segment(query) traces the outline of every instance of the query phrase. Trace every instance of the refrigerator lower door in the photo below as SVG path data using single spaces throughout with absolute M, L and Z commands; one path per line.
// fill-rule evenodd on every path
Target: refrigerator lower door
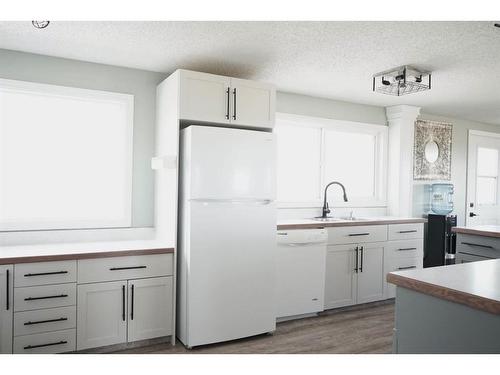
M 269 201 L 198 201 L 194 200 L 189 202 L 190 230 L 188 251 L 187 320 L 187 345 L 194 346 L 230 340 L 275 331 L 274 285 L 276 236 L 276 216 L 274 203 Z

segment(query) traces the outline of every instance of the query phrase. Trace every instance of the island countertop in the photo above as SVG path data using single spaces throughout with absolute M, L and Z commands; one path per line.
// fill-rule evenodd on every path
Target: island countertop
M 489 237 L 495 237 L 500 238 L 500 226 L 496 225 L 479 225 L 475 226 L 462 226 L 452 227 L 452 231 L 457 233 L 473 235 L 477 235 Z
M 475 309 L 485 311 L 494 314 L 500 315 L 500 259 L 489 260 L 445 266 L 397 272 L 392 272 L 387 275 L 387 281 L 398 286 L 442 299 L 469 306 Z
M 279 220 L 277 224 L 277 230 L 303 229 L 310 229 L 332 227 L 357 226 L 368 225 L 406 224 L 417 223 L 423 223 L 427 220 L 423 218 L 408 218 L 400 217 L 384 216 L 382 217 L 368 217 L 356 220 L 345 220 L 339 219 L 331 221 L 325 221 L 315 220 L 311 218 L 309 219 L 295 219 Z

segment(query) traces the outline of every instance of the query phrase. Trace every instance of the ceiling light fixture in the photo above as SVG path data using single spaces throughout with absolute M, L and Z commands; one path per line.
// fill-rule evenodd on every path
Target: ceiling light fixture
M 383 94 L 399 96 L 424 91 L 431 89 L 431 72 L 419 70 L 409 65 L 405 65 L 382 72 L 378 73 L 373 76 L 373 91 L 378 92 Z
M 39 29 L 43 29 L 47 27 L 50 23 L 50 21 L 32 21 L 32 25 L 36 28 Z

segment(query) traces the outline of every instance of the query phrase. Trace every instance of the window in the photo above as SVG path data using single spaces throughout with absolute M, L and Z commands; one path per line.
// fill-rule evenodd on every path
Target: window
M 0 231 L 122 227 L 131 226 L 133 96 L 129 95 L 0 79 Z
M 278 114 L 275 131 L 277 135 L 277 158 L 278 200 L 281 207 L 316 207 L 322 205 L 323 189 L 329 181 L 340 181 L 346 188 L 349 202 L 343 203 L 341 193 L 330 195 L 330 206 L 385 206 L 387 131 L 387 126 L 357 123 L 283 114 Z
M 477 204 L 484 205 L 493 205 L 497 204 L 498 169 L 498 159 L 499 157 L 497 149 L 491 149 L 482 147 L 478 147 L 477 154 L 477 175 L 476 198 Z

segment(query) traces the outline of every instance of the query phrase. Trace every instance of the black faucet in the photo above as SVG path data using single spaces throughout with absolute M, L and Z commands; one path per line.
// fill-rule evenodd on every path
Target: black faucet
M 338 185 L 342 188 L 343 192 L 343 198 L 346 203 L 348 201 L 345 188 L 344 185 L 339 182 L 335 181 L 333 181 L 326 185 L 324 193 L 324 202 L 322 210 L 322 214 L 321 218 L 327 218 L 329 213 L 331 212 L 327 200 L 327 191 L 330 186 L 334 184 Z

